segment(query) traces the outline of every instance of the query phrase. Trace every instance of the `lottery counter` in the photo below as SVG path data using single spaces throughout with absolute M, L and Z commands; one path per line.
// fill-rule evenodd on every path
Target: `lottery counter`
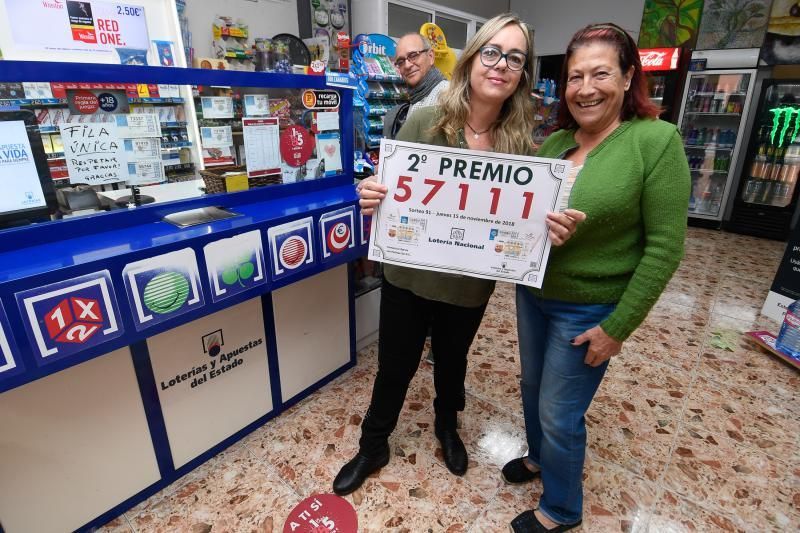
M 349 262 L 365 254 L 369 222 L 359 214 L 350 171 L 339 171 L 322 178 L 229 193 L 211 194 L 68 219 L 0 230 L 0 504 L 0 521 L 7 532 L 83 530 L 104 523 L 167 485 L 351 367 L 355 361 L 355 310 Z M 101 72 L 85 65 L 36 64 L 0 61 L 0 81 L 17 80 L 44 82 L 52 79 L 160 83 L 330 90 L 323 77 L 218 72 L 140 67 L 104 67 Z M 352 137 L 351 98 L 346 97 L 339 107 L 342 168 L 352 169 Z M 233 213 L 229 219 L 203 219 L 213 207 Z M 198 223 L 183 228 L 169 221 L 178 212 Z

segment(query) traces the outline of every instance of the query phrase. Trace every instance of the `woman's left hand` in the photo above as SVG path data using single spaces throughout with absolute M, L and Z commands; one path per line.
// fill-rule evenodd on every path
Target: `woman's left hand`
M 574 338 L 571 343 L 574 347 L 590 342 L 584 362 L 589 366 L 597 367 L 621 351 L 623 343 L 607 335 L 600 326 L 595 326 Z
M 573 209 L 566 209 L 563 213 L 547 212 L 546 222 L 548 227 L 548 233 L 553 245 L 559 246 L 565 243 L 574 233 L 579 223 L 586 219 L 586 214 L 581 211 Z

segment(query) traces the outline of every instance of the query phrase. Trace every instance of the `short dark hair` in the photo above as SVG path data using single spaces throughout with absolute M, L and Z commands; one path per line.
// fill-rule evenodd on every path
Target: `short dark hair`
M 622 108 L 621 117 L 624 121 L 635 117 L 648 118 L 657 118 L 663 110 L 649 100 L 647 84 L 642 68 L 637 45 L 632 38 L 624 29 L 613 23 L 603 23 L 586 26 L 575 33 L 568 45 L 562 70 L 559 91 L 561 102 L 558 113 L 558 126 L 563 129 L 572 129 L 577 127 L 577 123 L 567 107 L 565 99 L 569 62 L 575 51 L 580 47 L 600 42 L 613 46 L 617 52 L 619 65 L 624 75 L 633 66 L 633 73 L 629 90 L 625 92 Z

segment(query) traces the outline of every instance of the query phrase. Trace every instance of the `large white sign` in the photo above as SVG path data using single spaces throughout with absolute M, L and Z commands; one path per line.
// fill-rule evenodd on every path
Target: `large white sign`
M 388 185 L 389 191 L 373 218 L 369 249 L 369 259 L 416 268 L 514 282 L 541 288 L 551 244 L 547 234 L 546 213 L 557 208 L 570 164 L 566 161 L 466 150 L 412 143 L 382 140 L 378 182 Z
M 55 52 L 85 52 L 93 54 L 118 54 L 121 64 L 146 64 L 146 53 L 150 49 L 144 7 L 114 2 L 59 0 L 5 0 L 6 7 L 15 45 L 21 49 Z
M 0 189 L 2 193 L 0 197 L 0 213 L 19 211 L 38 208 L 46 205 L 39 177 L 24 122 L 20 121 L 2 121 L 0 125 Z

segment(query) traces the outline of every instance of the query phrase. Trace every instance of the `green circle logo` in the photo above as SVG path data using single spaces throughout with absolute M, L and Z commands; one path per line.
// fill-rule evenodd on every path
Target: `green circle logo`
M 150 311 L 160 314 L 166 314 L 177 310 L 185 304 L 189 294 L 189 282 L 183 274 L 178 272 L 163 272 L 152 278 L 146 285 L 143 292 L 143 300 L 144 304 Z

